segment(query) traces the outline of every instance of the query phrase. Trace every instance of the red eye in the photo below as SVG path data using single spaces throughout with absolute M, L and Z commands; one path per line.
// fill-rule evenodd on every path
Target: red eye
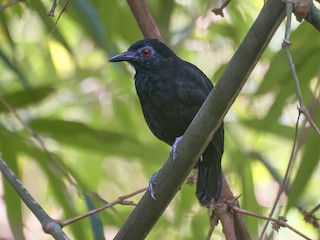
M 141 53 L 144 57 L 148 57 L 152 54 L 151 53 L 150 49 L 142 49 Z

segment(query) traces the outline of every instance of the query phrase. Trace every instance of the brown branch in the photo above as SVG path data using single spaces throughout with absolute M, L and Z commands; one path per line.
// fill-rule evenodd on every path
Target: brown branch
M 308 223 L 309 223 L 314 227 L 318 229 L 320 228 L 320 226 L 318 222 L 320 220 L 315 216 L 315 212 L 319 210 L 320 209 L 320 205 L 319 203 L 316 207 L 309 212 L 305 211 L 302 207 L 299 207 L 299 209 L 302 213 L 304 216 L 304 220 Z
M 0 11 L 2 11 L 9 7 L 10 7 L 15 4 L 24 1 L 22 0 L 11 0 L 11 1 L 1 6 L 0 7 Z
M 53 28 L 51 32 L 52 33 L 54 32 L 60 19 L 62 15 L 68 8 L 71 2 L 71 0 L 67 0 L 64 5 L 59 14 L 57 20 L 56 20 Z
M 301 112 L 306 118 L 313 129 L 319 134 L 320 134 L 320 130 L 319 128 L 313 120 L 310 114 L 308 109 L 303 105 L 302 107 L 298 107 L 299 112 Z
M 152 17 L 152 16 L 144 0 L 127 0 L 128 4 L 129 5 L 132 12 L 133 13 L 142 33 L 143 34 L 145 38 L 154 38 L 159 40 L 163 42 L 163 40 L 160 32 Z
M 221 15 L 219 16 L 224 17 L 223 10 L 223 9 L 227 7 L 227 5 L 232 1 L 230 0 L 225 0 L 224 2 L 220 7 L 214 8 L 211 10 L 215 15 Z
M 316 214 L 314 213 L 320 209 L 320 204 L 319 204 L 308 213 L 311 215 Z
M 57 6 L 59 2 L 59 0 L 54 0 L 54 2 L 50 11 L 48 14 L 48 16 L 53 17 L 54 17 L 54 13 Z
M 312 119 L 308 110 L 305 106 L 302 95 L 301 91 L 298 77 L 295 68 L 291 54 L 289 49 L 290 43 L 291 16 L 294 8 L 294 4 L 292 3 L 288 3 L 286 4 L 287 8 L 287 21 L 285 33 L 285 38 L 283 42 L 282 47 L 284 49 L 292 76 L 295 84 L 296 92 L 298 98 L 299 104 L 298 110 L 304 115 L 310 124 L 315 130 L 318 134 L 320 134 L 320 130 Z
M 237 212 L 233 212 L 232 215 L 223 215 L 225 221 L 223 222 L 220 218 L 220 215 L 218 214 L 221 221 L 223 228 L 232 228 L 237 239 L 239 239 L 243 240 L 250 239 L 250 236 L 245 223 L 241 215 L 236 213 Z M 221 199 L 226 201 L 227 200 L 232 202 L 235 206 L 240 207 L 240 205 L 238 199 L 239 198 L 235 198 L 224 176 L 223 177 L 223 182 L 221 195 Z M 228 225 L 227 226 L 228 222 L 233 223 L 232 225 Z M 232 219 L 227 219 L 227 217 L 232 218 L 234 219 L 230 220 Z M 230 237 L 234 234 L 230 233 Z
M 227 205 L 231 203 L 235 206 L 239 207 L 239 202 L 237 197 L 236 199 L 230 189 L 226 180 L 223 175 L 223 183 L 222 188 L 221 197 L 218 203 L 212 203 L 207 206 L 210 210 L 211 208 L 217 216 L 221 223 L 223 228 L 223 231 L 227 240 L 234 240 L 239 239 L 243 240 L 250 239 L 250 237 L 243 219 L 241 215 L 235 212 L 231 212 Z
M 146 191 L 148 188 L 147 187 L 140 189 L 133 192 L 129 194 L 123 196 L 117 197 L 119 198 L 101 207 L 90 211 L 86 213 L 67 220 L 63 220 L 57 221 L 60 223 L 61 227 L 63 227 L 72 223 L 76 222 L 94 214 L 95 214 L 103 210 L 111 207 L 117 204 L 128 205 L 136 205 L 131 201 L 125 201 L 126 199 L 131 198 L 131 197 Z
M 295 134 L 294 141 L 289 161 L 284 178 L 273 206 L 269 216 L 270 220 L 271 219 L 281 195 L 284 189 L 286 188 L 289 176 L 290 171 L 292 167 L 294 160 L 294 154 L 296 150 L 297 136 L 300 116 L 302 112 L 313 128 L 320 134 L 320 131 L 312 119 L 309 113 L 304 104 L 298 78 L 292 58 L 289 50 L 290 40 L 291 19 L 292 13 L 294 9 L 294 4 L 288 1 L 286 4 L 287 21 L 286 25 L 285 36 L 282 46 L 285 52 L 289 65 L 293 78 L 295 84 L 297 97 L 298 97 L 299 105 L 298 109 L 299 111 L 296 124 Z M 261 240 L 269 224 L 269 219 L 264 226 L 264 227 L 259 238 Z
M 210 222 L 210 228 L 207 234 L 206 239 L 206 240 L 210 240 L 214 230 L 218 223 L 218 216 L 215 211 L 211 211 Z
M 308 240 L 310 240 L 312 239 L 308 237 L 287 223 L 286 224 L 286 220 L 284 217 L 280 217 L 277 219 L 264 216 L 247 210 L 242 209 L 238 207 L 230 205 L 229 207 L 233 208 L 232 209 L 240 214 L 242 214 L 258 218 L 264 220 L 270 221 L 277 224 L 280 227 L 286 227 L 297 234 L 304 238 Z

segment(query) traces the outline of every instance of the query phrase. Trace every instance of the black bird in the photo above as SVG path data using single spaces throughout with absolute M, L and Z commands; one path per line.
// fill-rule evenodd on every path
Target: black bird
M 135 78 L 135 85 L 145 119 L 152 133 L 159 139 L 172 146 L 175 142 L 176 138 L 182 136 L 210 92 L 214 86 L 204 73 L 194 65 L 181 59 L 168 47 L 163 43 L 155 39 L 144 39 L 135 43 L 125 52 L 112 57 L 109 61 L 113 62 L 126 61 L 130 63 L 136 70 Z M 201 205 L 206 205 L 213 200 L 215 201 L 219 200 L 222 184 L 221 158 L 224 150 L 224 131 L 222 123 L 198 162 L 198 174 L 196 195 L 199 200 Z

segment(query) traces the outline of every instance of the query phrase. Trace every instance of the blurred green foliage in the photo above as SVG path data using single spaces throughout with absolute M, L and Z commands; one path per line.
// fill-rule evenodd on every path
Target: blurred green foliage
M 99 196 L 107 202 L 146 186 L 151 175 L 161 167 L 169 154 L 169 147 L 155 138 L 145 124 L 133 84 L 133 70 L 126 64 L 111 64 L 106 60 L 114 54 L 125 50 L 134 42 L 143 38 L 126 1 L 92 1 L 84 0 L 72 1 L 57 23 L 55 23 L 64 3 L 59 3 L 53 19 L 47 16 L 53 1 L 31 1 L 18 3 L 1 12 L 0 39 L 0 94 L 20 116 L 42 140 L 52 157 L 50 158 L 29 132 L 6 106 L 0 103 L 0 148 L 1 154 L 31 193 L 52 218 L 65 219 L 78 215 L 103 204 Z M 251 152 L 259 152 L 273 166 L 272 170 L 283 177 L 293 143 L 298 104 L 294 84 L 284 55 L 280 48 L 283 37 L 282 25 L 225 119 L 226 133 L 225 154 L 223 160 L 223 170 L 235 195 L 243 194 L 240 199 L 242 208 L 262 214 L 267 215 L 277 193 L 278 184 L 261 161 L 252 157 Z M 233 2 L 224 10 L 225 18 L 214 16 L 210 11 L 210 1 L 177 1 L 148 1 L 149 7 L 167 43 L 184 59 L 198 65 L 215 83 L 262 7 L 262 1 Z M 287 214 L 288 222 L 313 239 L 319 238 L 319 232 L 303 221 L 303 217 L 297 210 L 297 205 L 309 210 L 319 203 L 320 167 L 319 137 L 302 118 L 298 136 L 298 151 L 291 176 L 290 193 L 281 199 L 277 213 Z M 184 185 L 150 234 L 147 239 L 204 239 L 209 228 L 207 209 L 200 208 L 194 195 L 195 188 Z M 320 92 L 319 82 L 320 74 L 320 35 L 306 22 L 300 25 L 295 22 L 290 47 L 299 77 L 304 100 L 315 122 L 320 126 L 319 96 Z M 2 180 L 0 218 L 1 238 L 30 239 L 51 239 L 43 233 L 39 224 L 6 182 Z M 66 232 L 74 239 L 93 239 L 112 238 L 130 213 L 133 207 L 117 205 L 92 218 L 80 221 L 65 228 Z M 263 223 L 253 217 L 245 217 L 250 232 L 255 239 Z M 287 229 L 282 229 L 275 237 L 279 239 L 295 239 L 296 235 Z M 213 239 L 225 239 L 219 226 Z M 133 200 L 140 200 L 138 195 Z

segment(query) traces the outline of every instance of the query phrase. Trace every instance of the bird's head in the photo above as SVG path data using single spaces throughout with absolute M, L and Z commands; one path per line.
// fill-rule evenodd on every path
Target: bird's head
M 135 43 L 125 52 L 114 56 L 109 59 L 110 62 L 115 62 L 126 61 L 130 63 L 136 70 L 143 69 L 151 69 L 160 66 L 164 63 L 173 58 L 177 58 L 176 54 L 168 47 L 163 43 L 155 39 L 144 39 Z

